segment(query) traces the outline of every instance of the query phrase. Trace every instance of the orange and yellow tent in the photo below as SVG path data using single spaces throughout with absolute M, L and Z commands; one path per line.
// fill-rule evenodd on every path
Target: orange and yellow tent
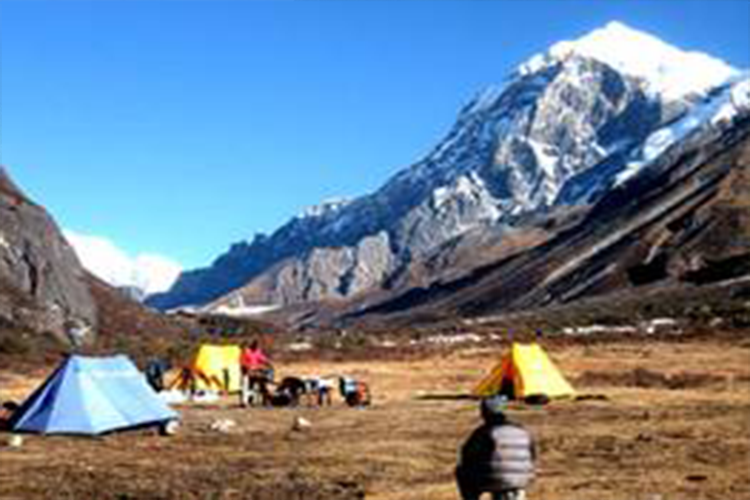
M 499 363 L 477 385 L 473 391 L 474 396 L 487 397 L 503 393 L 511 399 L 523 399 L 530 396 L 544 395 L 550 398 L 556 398 L 573 396 L 575 391 L 545 352 L 537 343 L 527 344 L 514 343 L 510 351 L 504 355 Z
M 236 345 L 219 345 L 203 344 L 199 348 L 193 360 L 187 368 L 183 369 L 176 379 L 168 387 L 184 390 L 213 390 L 225 392 L 239 392 L 241 387 L 241 375 L 240 360 L 241 348 Z

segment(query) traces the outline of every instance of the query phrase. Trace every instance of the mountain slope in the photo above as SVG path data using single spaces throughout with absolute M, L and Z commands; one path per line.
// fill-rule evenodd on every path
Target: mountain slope
M 687 288 L 742 278 L 750 279 L 750 109 L 748 105 L 731 120 L 704 126 L 673 147 L 645 172 L 611 191 L 594 206 L 580 222 L 560 232 L 543 244 L 467 273 L 459 279 L 433 283 L 429 288 L 415 289 L 358 312 L 357 317 L 396 317 L 404 311 L 426 317 L 478 316 L 568 303 L 588 297 L 659 283 L 676 289 Z
M 184 273 L 168 293 L 151 297 L 150 304 L 163 308 L 192 304 L 226 305 L 240 297 L 243 304 L 288 305 L 312 301 L 349 299 L 366 294 L 420 283 L 418 268 L 456 240 L 492 232 L 501 243 L 509 233 L 528 230 L 529 221 L 547 213 L 591 205 L 637 172 L 702 121 L 694 119 L 696 109 L 701 109 L 739 73 L 722 62 L 702 54 L 686 53 L 615 22 L 578 40 L 556 44 L 547 53 L 535 56 L 516 70 L 501 87 L 485 90 L 465 106 L 447 137 L 421 161 L 397 174 L 376 192 L 351 201 L 325 205 L 292 220 L 271 235 L 235 245 L 208 268 Z
M 85 280 L 85 272 L 81 267 L 73 251 L 48 213 L 40 206 L 29 200 L 11 180 L 4 168 L 0 167 L 0 324 L 3 331 L 30 330 L 34 332 L 49 332 L 62 339 L 69 340 L 68 335 L 75 331 L 82 333 L 93 329 L 97 323 L 96 307 Z
M 38 366 L 39 362 L 56 359 L 63 353 L 73 349 L 93 353 L 127 352 L 139 360 L 174 352 L 188 340 L 188 327 L 167 316 L 158 314 L 127 298 L 123 293 L 99 280 L 83 269 L 72 247 L 66 240 L 53 219 L 42 206 L 28 199 L 12 181 L 4 168 L 0 167 L 0 366 Z

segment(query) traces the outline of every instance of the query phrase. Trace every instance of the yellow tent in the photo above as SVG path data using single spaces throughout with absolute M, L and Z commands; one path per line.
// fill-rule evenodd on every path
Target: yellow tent
M 481 380 L 473 390 L 475 396 L 486 397 L 498 394 L 504 394 L 513 399 L 522 399 L 529 396 L 544 395 L 550 398 L 573 396 L 575 391 L 547 355 L 545 351 L 536 343 L 526 344 L 513 343 L 510 353 L 507 353 L 485 378 Z
M 217 345 L 203 344 L 199 348 L 194 359 L 188 367 L 182 371 L 176 380 L 169 384 L 171 388 L 199 390 L 216 390 L 226 392 L 239 392 L 241 387 L 241 373 L 240 362 L 241 348 L 236 345 Z

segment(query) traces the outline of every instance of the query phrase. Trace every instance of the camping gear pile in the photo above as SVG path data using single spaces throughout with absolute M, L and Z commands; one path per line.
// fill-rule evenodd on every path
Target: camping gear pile
M 167 404 L 188 400 L 201 401 L 215 401 L 222 395 L 242 393 L 242 389 L 248 378 L 242 374 L 240 363 L 241 348 L 235 345 L 216 345 L 204 344 L 199 347 L 191 363 L 178 371 L 177 376 L 166 385 L 164 381 L 169 365 L 163 361 L 153 360 L 148 364 L 145 373 L 141 373 L 127 356 L 91 357 L 79 355 L 69 355 L 21 406 L 6 402 L 0 415 L 4 428 L 13 432 L 27 432 L 45 434 L 98 435 L 128 429 L 156 427 L 162 435 L 174 435 L 177 430 L 180 415 Z M 286 377 L 277 384 L 273 379 L 273 370 L 264 370 L 262 376 L 266 382 L 249 397 L 242 402 L 275 406 L 296 406 L 305 402 L 309 405 L 330 405 L 337 380 L 342 399 L 350 406 L 367 406 L 370 402 L 370 393 L 366 384 L 349 377 L 314 377 L 308 378 Z
M 277 382 L 274 378 L 274 370 L 270 365 L 261 369 L 243 370 L 240 361 L 242 357 L 242 349 L 236 345 L 218 345 L 204 344 L 199 347 L 193 360 L 186 366 L 180 369 L 176 377 L 165 385 L 166 390 L 160 394 L 165 401 L 180 402 L 187 400 L 198 402 L 216 402 L 221 395 L 238 394 L 240 406 L 271 406 L 276 407 L 305 405 L 310 406 L 330 406 L 337 386 L 342 400 L 349 406 L 354 407 L 368 406 L 372 401 L 368 385 L 364 382 L 345 376 L 334 375 L 305 377 L 287 376 Z

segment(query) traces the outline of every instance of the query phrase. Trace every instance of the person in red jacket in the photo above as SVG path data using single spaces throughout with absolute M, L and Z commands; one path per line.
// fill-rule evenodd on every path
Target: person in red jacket
M 241 401 L 241 405 L 244 406 L 249 402 L 251 395 L 257 396 L 261 396 L 263 405 L 268 401 L 268 392 L 267 383 L 273 380 L 273 367 L 269 358 L 261 349 L 258 341 L 254 340 L 249 347 L 245 347 L 242 351 L 240 358 L 240 363 L 242 372 Z

